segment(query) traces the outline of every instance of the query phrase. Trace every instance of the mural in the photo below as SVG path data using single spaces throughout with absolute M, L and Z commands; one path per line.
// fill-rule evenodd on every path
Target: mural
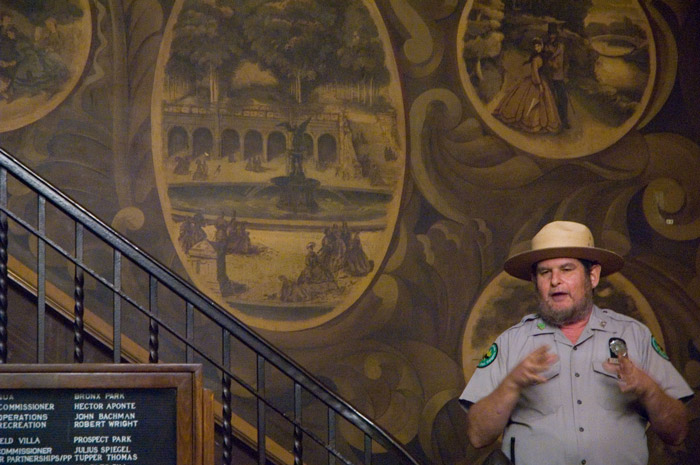
M 157 68 L 153 110 L 155 170 L 171 236 L 192 279 L 249 325 L 286 331 L 315 326 L 335 316 L 364 293 L 382 260 L 395 224 L 404 178 L 403 114 L 396 69 L 382 21 L 374 6 L 356 2 L 293 2 L 283 5 L 234 2 L 227 6 L 196 2 L 176 3 L 166 32 Z
M 475 0 L 467 2 L 460 25 L 458 48 L 462 61 L 460 71 L 465 89 L 481 119 L 500 136 L 520 149 L 548 158 L 572 158 L 591 154 L 604 149 L 618 140 L 639 121 L 651 96 L 656 70 L 656 52 L 649 22 L 641 6 L 634 0 L 617 2 L 613 8 L 607 1 L 578 2 L 575 6 L 561 2 L 544 2 L 488 0 Z
M 474 366 L 500 328 L 530 309 L 530 291 L 501 274 L 503 260 L 550 220 L 563 219 L 588 223 L 598 244 L 625 256 L 625 269 L 605 281 L 597 296 L 602 303 L 645 320 L 692 387 L 700 390 L 700 123 L 700 5 L 697 0 L 616 1 L 580 0 L 186 0 L 32 0 L 0 1 L 0 83 L 0 145 L 260 333 L 400 440 L 423 464 L 480 464 L 490 450 L 472 448 L 464 436 L 464 414 L 456 400 Z M 681 448 L 669 448 L 650 432 L 650 465 L 700 464 L 700 395 L 689 403 L 690 434 Z M 32 272 L 38 251 L 22 226 L 10 222 L 11 255 Z M 85 307 L 109 323 L 112 316 L 108 294 L 87 278 Z M 36 216 L 36 199 L 21 186 L 10 185 L 9 208 Z M 109 273 L 112 257 L 87 237 L 84 252 L 90 267 Z M 53 260 L 49 250 L 46 272 L 69 297 L 74 273 Z M 139 320 L 125 307 L 122 327 L 133 341 L 148 341 Z M 49 208 L 44 223 L 52 238 L 72 237 L 72 226 L 56 219 Z M 353 455 L 364 441 L 339 425 L 338 449 Z M 235 414 L 255 418 L 242 389 L 233 389 Z M 253 385 L 256 373 L 237 350 L 231 363 Z M 161 359 L 180 357 L 182 348 L 164 334 L 161 343 Z M 148 282 L 125 272 L 122 286 L 149 295 Z M 270 382 L 269 393 L 282 401 L 291 398 L 290 386 Z M 161 316 L 183 326 L 183 309 L 163 306 Z M 564 46 L 563 86 L 555 81 L 558 44 Z M 324 427 L 327 418 L 304 412 L 304 421 Z M 197 337 L 207 338 L 208 324 L 196 320 Z M 307 447 L 307 462 L 319 461 Z M 40 76 L 55 76 L 49 86 Z
M 65 0 L 53 2 L 47 9 L 35 9 L 31 3 L 19 1 L 2 2 L 6 8 L 0 12 L 0 115 L 0 132 L 13 130 L 36 121 L 58 106 L 76 85 L 82 73 L 90 49 L 91 17 L 87 0 L 76 2 Z

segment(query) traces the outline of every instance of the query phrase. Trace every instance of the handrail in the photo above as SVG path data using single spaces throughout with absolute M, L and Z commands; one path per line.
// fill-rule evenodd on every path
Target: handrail
M 419 465 L 397 440 L 336 394 L 325 387 L 311 374 L 204 294 L 86 210 L 0 147 L 0 294 L 0 336 L 5 334 L 5 340 L 0 340 L 0 363 L 7 363 L 7 263 L 9 230 L 8 220 L 38 239 L 36 280 L 37 284 L 38 331 L 42 331 L 44 308 L 46 304 L 46 246 L 75 266 L 75 323 L 76 362 L 82 362 L 83 316 L 84 273 L 88 275 L 113 294 L 113 357 L 116 364 L 122 360 L 121 306 L 122 300 L 149 318 L 149 362 L 159 362 L 158 346 L 159 330 L 164 330 L 185 347 L 188 362 L 194 359 L 194 353 L 221 374 L 221 393 L 223 417 L 224 451 L 223 464 L 231 463 L 230 446 L 232 442 L 232 415 L 230 382 L 234 381 L 257 400 L 257 443 L 259 464 L 266 463 L 266 411 L 273 410 L 294 428 L 293 449 L 294 464 L 303 462 L 303 439 L 308 438 L 326 449 L 329 464 L 339 461 L 348 464 L 362 463 L 369 465 L 377 452 L 373 450 L 373 442 L 382 447 L 382 454 L 391 454 L 394 463 Z M 293 382 L 294 406 L 291 413 L 283 410 L 265 395 L 265 369 L 268 363 Z M 75 252 L 67 250 L 45 232 L 46 201 L 75 222 Z M 90 267 L 83 258 L 84 231 L 88 231 L 111 249 L 114 259 L 112 280 Z M 37 226 L 8 207 L 8 182 L 13 179 L 19 181 L 37 195 Z M 149 276 L 148 306 L 141 304 L 121 286 L 122 258 L 126 259 Z M 256 381 L 254 387 L 231 369 L 231 336 L 254 352 L 256 360 Z M 184 333 L 165 315 L 159 314 L 157 289 L 159 285 L 164 286 L 185 303 L 187 324 Z M 328 424 L 326 434 L 319 434 L 303 423 L 301 416 L 302 395 L 305 391 L 327 407 Z M 217 359 L 195 340 L 194 315 L 205 318 L 219 327 L 221 336 L 221 360 Z M 341 453 L 336 430 L 336 414 L 364 436 L 364 450 L 353 454 Z M 37 340 L 37 347 L 43 347 L 43 341 Z

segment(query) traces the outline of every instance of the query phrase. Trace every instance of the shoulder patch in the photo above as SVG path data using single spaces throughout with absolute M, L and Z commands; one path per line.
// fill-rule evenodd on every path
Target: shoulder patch
M 666 360 L 670 360 L 668 356 L 665 352 L 664 350 L 659 344 L 655 337 L 652 334 L 651 339 L 651 344 L 654 349 L 660 356 Z
M 477 368 L 484 368 L 488 366 L 496 359 L 498 352 L 498 347 L 496 343 L 493 343 L 488 350 L 483 356 L 479 363 L 478 362 Z

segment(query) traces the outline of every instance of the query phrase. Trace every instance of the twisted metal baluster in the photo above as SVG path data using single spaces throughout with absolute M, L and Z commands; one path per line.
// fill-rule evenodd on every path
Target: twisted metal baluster
M 265 403 L 263 399 L 265 399 L 266 384 L 265 379 L 265 358 L 259 354 L 257 355 L 256 372 L 256 379 L 258 396 L 257 399 L 257 439 L 258 465 L 264 465 L 267 463 L 266 454 L 266 416 Z
M 294 386 L 294 434 L 293 445 L 294 461 L 294 465 L 303 465 L 303 437 L 301 425 L 302 421 L 302 392 L 301 385 L 295 381 Z
M 365 436 L 364 445 L 364 465 L 371 465 L 372 463 L 372 439 L 370 435 L 365 433 L 364 438 Z
M 222 396 L 223 438 L 223 465 L 231 465 L 232 461 L 233 436 L 232 429 L 232 411 L 231 378 L 225 370 L 230 369 L 230 333 L 225 329 L 223 329 L 222 338 L 223 336 L 222 347 L 222 364 L 224 369 L 222 377 Z
M 74 363 L 82 363 L 84 359 L 84 353 L 83 349 L 84 345 L 84 272 L 80 265 L 83 259 L 83 227 L 80 223 L 76 223 L 75 228 L 75 242 L 76 260 L 74 282 L 74 320 L 73 324 L 74 334 Z
M 194 352 L 192 346 L 194 343 L 194 305 L 187 300 L 186 307 L 186 363 L 194 363 Z
M 327 406 L 327 415 L 328 419 L 327 422 L 328 444 L 329 448 L 335 449 L 336 445 L 336 419 L 334 410 Z M 336 461 L 335 455 L 329 450 L 327 460 L 328 465 L 335 465 Z
M 45 363 L 46 341 L 45 337 L 46 331 L 46 244 L 45 240 L 46 236 L 46 199 L 41 195 L 37 200 L 37 254 L 36 252 L 37 265 L 37 363 Z
M 8 334 L 7 329 L 8 317 L 7 313 L 8 303 L 8 282 L 7 278 L 8 274 L 7 264 L 8 258 L 8 226 L 7 217 L 5 211 L 1 209 L 0 214 L 0 363 L 4 364 L 7 363 L 8 347 Z M 0 206 L 6 207 L 7 201 L 6 178 L 6 171 L 3 169 L 0 173 Z
M 122 254 L 117 250 L 113 248 L 113 277 L 114 281 L 113 304 L 113 364 L 121 363 L 122 342 L 121 325 L 121 295 L 120 297 L 121 286 Z
M 155 318 L 151 317 L 149 320 L 149 363 L 158 363 L 159 359 L 159 326 Z M 150 306 L 150 312 L 152 316 L 158 316 L 157 295 L 157 280 L 152 275 L 150 278 L 149 300 Z

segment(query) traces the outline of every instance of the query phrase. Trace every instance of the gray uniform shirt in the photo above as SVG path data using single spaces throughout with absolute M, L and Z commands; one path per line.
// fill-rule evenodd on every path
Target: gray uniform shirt
M 680 399 L 692 396 L 693 391 L 670 362 L 646 326 L 632 318 L 594 306 L 589 322 L 574 346 L 559 329 L 545 324 L 537 315 L 529 315 L 499 336 L 486 357 L 481 362 L 460 397 L 460 401 L 467 407 L 491 393 L 523 358 L 542 345 L 548 345 L 551 352 L 558 355 L 559 360 L 543 374 L 549 382 L 526 388 L 513 411 L 503 437 L 503 451 L 510 456 L 511 438 L 515 438 L 514 451 L 517 465 L 553 465 L 572 464 L 595 465 L 634 465 L 646 464 L 648 459 L 646 432 L 647 419 L 644 410 L 632 394 L 621 394 L 616 376 L 603 369 L 603 363 L 610 357 L 609 340 L 613 337 L 621 338 L 626 342 L 630 359 L 653 378 L 669 396 Z

